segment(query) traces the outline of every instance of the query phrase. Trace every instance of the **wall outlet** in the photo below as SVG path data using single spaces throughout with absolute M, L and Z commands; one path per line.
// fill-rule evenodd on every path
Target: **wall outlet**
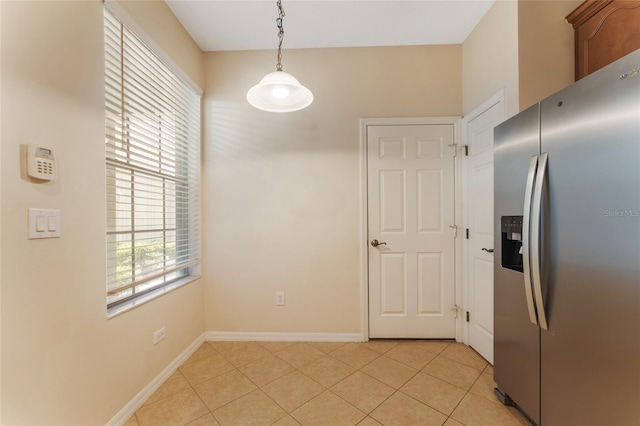
M 285 305 L 285 292 L 281 291 L 277 292 L 276 293 L 275 303 L 277 306 L 281 306 Z
M 154 345 L 158 344 L 161 341 L 165 339 L 165 327 L 162 327 L 162 328 L 153 333 L 153 339 Z

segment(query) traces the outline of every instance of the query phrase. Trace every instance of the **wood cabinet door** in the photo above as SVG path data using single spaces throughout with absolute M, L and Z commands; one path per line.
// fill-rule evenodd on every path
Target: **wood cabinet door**
M 566 18 L 575 30 L 575 47 L 576 51 L 575 76 L 577 80 L 640 48 L 640 1 L 600 0 L 587 0 Z

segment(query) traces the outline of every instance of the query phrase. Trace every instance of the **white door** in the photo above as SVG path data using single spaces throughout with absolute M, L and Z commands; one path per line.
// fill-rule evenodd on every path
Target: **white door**
M 466 139 L 468 147 L 468 155 L 465 159 L 466 181 L 466 208 L 465 235 L 466 271 L 468 291 L 468 327 L 469 345 L 473 348 L 491 363 L 493 362 L 493 248 L 493 128 L 504 120 L 503 102 L 496 102 L 484 107 L 472 114 L 466 126 Z
M 450 124 L 424 125 L 369 126 L 367 134 L 368 156 L 368 241 L 378 240 L 377 248 L 369 244 L 369 334 L 373 338 L 453 338 L 455 331 L 454 239 L 455 233 L 450 226 L 454 224 L 454 126 Z

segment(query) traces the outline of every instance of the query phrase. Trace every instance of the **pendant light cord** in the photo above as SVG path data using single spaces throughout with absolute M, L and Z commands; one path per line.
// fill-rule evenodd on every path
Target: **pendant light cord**
M 284 10 L 282 6 L 281 0 L 277 0 L 278 13 L 278 17 L 276 20 L 277 26 L 279 30 L 278 34 L 279 40 L 277 57 L 277 61 L 276 71 L 282 71 L 282 63 L 281 65 L 282 57 L 282 45 L 284 37 L 283 20 L 285 16 Z

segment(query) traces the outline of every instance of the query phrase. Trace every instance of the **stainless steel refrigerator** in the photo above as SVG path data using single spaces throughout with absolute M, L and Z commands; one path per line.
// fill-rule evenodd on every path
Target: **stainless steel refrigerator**
M 588 76 L 504 122 L 495 129 L 494 172 L 495 227 L 494 378 L 497 384 L 496 395 L 506 403 L 514 403 L 535 423 L 542 426 L 640 426 L 640 54 L 638 50 Z

